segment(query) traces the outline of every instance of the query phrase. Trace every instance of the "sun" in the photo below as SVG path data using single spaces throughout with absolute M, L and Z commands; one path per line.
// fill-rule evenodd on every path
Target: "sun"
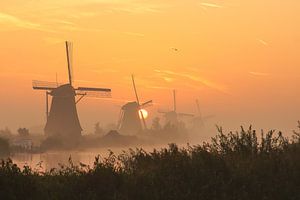
M 145 120 L 148 116 L 148 112 L 144 109 L 140 109 L 139 112 L 139 116 L 141 120 L 142 118 L 142 114 Z

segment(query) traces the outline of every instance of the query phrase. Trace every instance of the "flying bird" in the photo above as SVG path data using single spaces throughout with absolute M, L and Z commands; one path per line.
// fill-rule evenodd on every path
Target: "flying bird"
M 175 52 L 179 51 L 179 49 L 174 47 L 170 48 L 174 51 L 177 51 Z

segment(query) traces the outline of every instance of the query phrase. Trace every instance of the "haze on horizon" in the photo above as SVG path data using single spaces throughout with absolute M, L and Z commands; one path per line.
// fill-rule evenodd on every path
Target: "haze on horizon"
M 192 113 L 196 112 L 195 98 L 199 99 L 203 115 L 216 115 L 209 122 L 209 128 L 216 124 L 235 130 L 241 125 L 252 125 L 258 129 L 276 129 L 291 132 L 296 126 L 300 111 L 298 85 L 300 77 L 300 61 L 298 53 L 300 46 L 300 2 L 295 0 L 257 0 L 245 1 L 231 0 L 227 1 L 193 0 L 98 0 L 74 1 L 62 0 L 25 1 L 15 0 L 1 2 L 0 15 L 0 82 L 1 86 L 0 111 L 0 128 L 8 127 L 14 130 L 21 126 L 29 127 L 45 124 L 45 110 L 44 93 L 32 90 L 31 80 L 40 80 L 55 81 L 57 73 L 59 82 L 67 82 L 67 72 L 64 45 L 66 39 L 74 42 L 74 67 L 75 85 L 111 88 L 113 99 L 85 99 L 78 104 L 78 113 L 84 129 L 91 130 L 96 122 L 104 124 L 117 121 L 121 104 L 135 99 L 130 79 L 131 73 L 135 74 L 139 94 L 142 101 L 151 99 L 156 103 L 149 110 L 149 125 L 158 108 L 171 110 L 172 88 L 178 91 L 178 111 Z

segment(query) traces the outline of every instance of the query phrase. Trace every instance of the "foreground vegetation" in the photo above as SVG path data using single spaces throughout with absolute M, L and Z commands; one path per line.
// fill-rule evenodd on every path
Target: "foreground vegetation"
M 218 127 L 218 135 L 209 143 L 197 146 L 188 146 L 182 149 L 173 144 L 169 145 L 169 148 L 147 152 L 141 149 L 131 150 L 117 156 L 112 153 L 106 158 L 96 157 L 93 167 L 82 164 L 75 166 L 70 158 L 69 165 L 45 172 L 35 171 L 26 166 L 22 169 L 18 168 L 11 160 L 2 160 L 0 167 L 0 199 L 125 199 L 182 199 L 216 199 L 220 200 L 237 199 L 250 200 L 269 199 L 300 199 L 300 134 L 295 132 L 295 136 L 290 140 L 286 138 L 279 132 L 271 131 L 257 135 L 256 131 L 250 127 L 247 131 L 242 128 L 239 132 L 224 134 L 222 129 Z

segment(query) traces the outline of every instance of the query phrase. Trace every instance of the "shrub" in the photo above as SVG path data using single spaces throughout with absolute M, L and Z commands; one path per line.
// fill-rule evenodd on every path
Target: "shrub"
M 219 133 L 211 142 L 200 145 L 181 148 L 174 144 L 170 144 L 168 148 L 147 152 L 142 149 L 132 149 L 117 156 L 111 152 L 107 158 L 96 157 L 93 167 L 82 164 L 75 166 L 70 157 L 68 165 L 63 165 L 59 168 L 44 172 L 36 172 L 26 166 L 22 169 L 13 164 L 11 160 L 2 161 L 0 167 L 0 196 L 4 199 L 124 199 L 174 199 L 187 200 L 196 199 L 216 199 L 220 200 L 237 199 L 251 200 L 256 199 L 300 199 L 300 146 L 298 140 L 291 141 L 284 137 L 280 132 L 270 131 L 266 134 L 262 132 L 259 138 L 251 126 L 247 131 L 242 127 L 239 132 L 225 134 L 222 129 L 218 128 Z
M 26 128 L 20 128 L 17 130 L 19 135 L 22 137 L 29 136 L 29 130 Z
M 9 143 L 7 139 L 1 138 L 0 139 L 0 156 L 5 156 L 9 155 L 10 150 L 9 146 Z

